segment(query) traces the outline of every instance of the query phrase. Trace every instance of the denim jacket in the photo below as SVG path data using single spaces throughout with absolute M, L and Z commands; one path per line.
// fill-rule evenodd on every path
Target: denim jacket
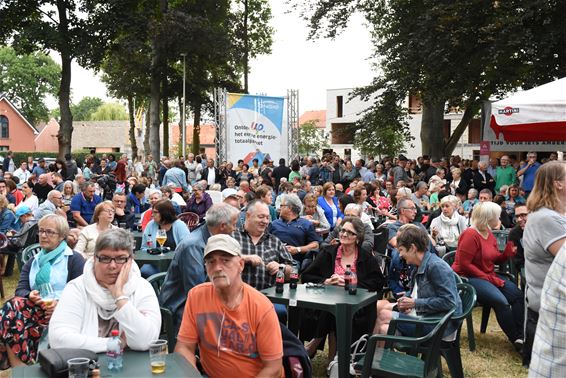
M 432 317 L 438 317 L 442 316 L 456 306 L 455 316 L 462 314 L 462 305 L 456 285 L 455 274 L 450 266 L 444 261 L 433 253 L 426 252 L 421 264 L 414 275 L 411 284 L 411 291 L 416 281 L 417 285 L 417 297 L 415 300 L 415 310 L 419 316 Z M 451 321 L 445 332 L 445 336 L 453 333 L 458 327 L 458 322 Z

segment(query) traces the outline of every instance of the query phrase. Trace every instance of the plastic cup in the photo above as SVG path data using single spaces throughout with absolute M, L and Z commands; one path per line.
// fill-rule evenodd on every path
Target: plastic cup
M 86 358 L 74 358 L 67 361 L 69 372 L 69 378 L 87 378 L 88 376 L 90 359 Z
M 168 353 L 168 345 L 167 340 L 156 340 L 151 342 L 150 341 L 149 350 L 150 362 L 150 366 L 152 374 L 161 374 L 165 372 L 166 368 L 166 356 Z

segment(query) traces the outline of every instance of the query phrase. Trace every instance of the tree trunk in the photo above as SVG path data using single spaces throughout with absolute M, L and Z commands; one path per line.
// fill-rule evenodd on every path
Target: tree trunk
M 159 133 L 160 125 L 160 86 L 161 82 L 160 65 L 160 53 L 158 45 L 158 35 L 154 35 L 152 42 L 152 55 L 150 79 L 150 137 L 149 135 L 150 141 L 151 153 L 155 162 L 159 162 L 161 157 L 160 148 L 160 137 Z
M 57 135 L 58 143 L 58 158 L 64 161 L 64 156 L 71 153 L 72 134 L 73 130 L 72 121 L 72 115 L 70 107 L 71 62 L 72 58 L 66 38 L 59 43 L 59 51 L 61 55 L 61 80 L 58 95 L 58 99 L 60 111 L 59 131 Z M 68 23 L 66 1 L 57 1 L 57 6 L 59 18 L 59 27 L 60 35 L 66 36 L 68 32 Z
M 478 110 L 478 106 L 474 103 L 467 106 L 460 122 L 452 134 L 447 142 L 444 150 L 446 157 L 450 157 L 455 149 L 460 138 L 473 119 Z
M 431 101 L 423 98 L 423 109 L 420 135 L 422 144 L 422 155 L 428 155 L 435 160 L 444 157 L 444 139 L 443 132 L 444 118 L 445 100 L 439 100 Z
M 162 80 L 162 109 L 163 117 L 162 115 L 163 123 L 163 154 L 167 156 L 171 155 L 170 154 L 169 143 L 169 118 L 168 95 L 168 85 L 167 76 L 168 75 L 164 74 Z
M 195 156 L 199 154 L 200 144 L 200 131 L 201 109 L 201 104 L 197 103 L 195 106 L 194 111 L 194 119 L 192 145 L 192 152 Z
M 136 160 L 138 156 L 138 149 L 136 140 L 135 129 L 135 118 L 134 113 L 135 113 L 133 97 L 132 95 L 128 95 L 127 102 L 128 100 L 128 107 L 130 127 L 129 128 L 129 135 L 132 153 L 131 155 L 132 161 Z
M 148 109 L 146 109 L 145 112 L 144 116 L 145 126 L 143 142 L 144 153 L 145 155 L 146 156 L 150 154 L 150 132 L 151 126 L 150 117 L 150 113 Z

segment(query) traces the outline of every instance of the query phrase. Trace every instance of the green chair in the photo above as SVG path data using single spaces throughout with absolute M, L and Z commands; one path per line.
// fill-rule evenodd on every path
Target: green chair
M 472 313 L 470 312 L 466 318 L 467 331 L 468 337 L 468 345 L 471 352 L 475 351 L 476 347 L 475 337 L 473 323 Z M 452 265 L 454 261 L 455 257 L 456 251 L 452 251 L 445 254 L 442 259 L 450 265 Z M 460 276 L 458 276 L 459 280 L 458 283 L 461 283 L 465 281 L 465 277 L 463 280 Z M 489 319 L 489 310 L 487 316 Z
M 166 338 L 168 342 L 168 348 L 171 353 L 174 349 L 176 344 L 176 340 L 175 331 L 173 324 L 173 316 L 172 312 L 168 309 L 160 306 L 160 311 L 162 319 L 161 331 L 160 334 Z M 153 275 L 147 278 L 147 280 L 152 286 L 157 296 L 159 295 L 167 273 L 165 272 L 161 272 Z
M 17 259 L 18 265 L 20 272 L 21 272 L 23 267 L 27 261 L 28 261 L 38 253 L 40 252 L 42 248 L 39 243 L 34 243 L 36 244 L 32 244 L 25 248 L 20 252 L 17 254 L 19 255 Z
M 436 377 L 440 372 L 440 345 L 444 331 L 455 310 L 453 309 L 439 320 L 415 319 L 394 319 L 390 324 L 390 330 L 395 328 L 395 323 L 411 323 L 419 326 L 436 324 L 432 331 L 422 337 L 413 337 L 389 335 L 372 335 L 368 341 L 366 353 L 355 365 L 355 369 L 361 372 L 361 377 L 366 378 L 373 375 L 383 377 Z M 394 343 L 399 343 L 410 346 L 414 350 L 424 350 L 422 359 L 417 357 L 393 350 Z M 385 341 L 385 348 L 379 348 L 375 346 L 378 341 Z M 426 349 L 422 345 L 426 345 Z

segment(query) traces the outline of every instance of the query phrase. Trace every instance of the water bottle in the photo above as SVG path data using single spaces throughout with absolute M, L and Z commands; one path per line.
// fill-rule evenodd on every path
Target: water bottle
M 284 278 L 285 280 L 284 273 L 284 269 L 285 267 L 282 263 L 279 267 L 279 270 L 276 276 L 276 293 L 283 293 L 284 289 Z
M 107 342 L 107 350 L 106 355 L 107 357 L 108 371 L 113 372 L 118 372 L 122 370 L 123 363 L 123 359 L 122 344 L 119 335 L 119 330 L 112 330 L 111 337 Z
M 350 281 L 348 289 L 348 293 L 351 295 L 356 295 L 357 291 L 357 276 L 355 272 L 351 272 L 350 277 Z
M 344 285 L 345 291 L 347 291 L 349 290 L 349 286 L 351 282 L 352 273 L 351 269 L 351 265 L 347 264 L 349 265 L 346 265 L 346 269 L 344 277 Z
M 153 241 L 151 233 L 150 235 L 149 233 L 146 241 L 147 249 L 152 249 L 153 247 Z
M 290 276 L 290 289 L 295 289 L 297 288 L 297 284 L 299 277 L 299 266 L 297 262 L 295 261 L 294 261 L 292 266 L 292 270 Z

